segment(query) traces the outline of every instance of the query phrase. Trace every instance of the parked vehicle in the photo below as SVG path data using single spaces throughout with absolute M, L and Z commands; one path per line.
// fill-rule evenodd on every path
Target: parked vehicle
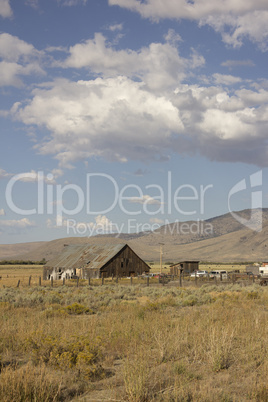
M 192 275 L 189 276 L 194 277 L 201 277 L 206 276 L 208 275 L 208 271 L 202 270 L 198 270 L 200 271 L 196 271 L 190 274 Z
M 268 266 L 266 265 L 267 266 L 260 267 L 259 270 L 259 274 L 262 276 L 266 277 L 267 276 L 268 278 Z
M 227 271 L 223 270 L 214 270 L 209 273 L 210 278 L 220 278 L 222 275 L 222 279 L 227 279 L 228 277 Z

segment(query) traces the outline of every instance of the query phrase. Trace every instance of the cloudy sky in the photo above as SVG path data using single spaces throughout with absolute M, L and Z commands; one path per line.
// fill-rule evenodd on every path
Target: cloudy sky
M 130 232 L 151 229 L 168 222 L 205 219 L 236 210 L 268 205 L 268 0 L 85 0 L 84 0 L 0 0 L 0 116 L 1 128 L 0 191 L 0 243 L 49 240 L 61 237 L 116 231 Z

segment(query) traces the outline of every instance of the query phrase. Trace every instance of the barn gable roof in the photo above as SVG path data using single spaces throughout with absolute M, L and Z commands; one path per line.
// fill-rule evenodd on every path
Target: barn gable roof
M 44 267 L 62 268 L 66 269 L 73 268 L 87 268 L 98 269 L 102 268 L 105 264 L 118 254 L 127 244 L 93 244 L 79 245 L 73 244 L 75 245 L 69 245 L 65 247 L 60 255 L 53 259 L 48 262 Z

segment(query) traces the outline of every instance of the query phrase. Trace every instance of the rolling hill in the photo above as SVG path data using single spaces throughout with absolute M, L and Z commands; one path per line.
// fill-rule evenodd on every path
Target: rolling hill
M 25 243 L 9 245 L 0 245 L 0 259 L 5 259 L 10 258 L 15 259 L 34 260 L 51 259 L 61 252 L 65 244 L 78 244 L 90 242 L 99 243 L 118 243 L 126 242 L 144 259 L 148 261 L 159 260 L 159 253 L 160 243 L 163 243 L 163 261 L 175 261 L 191 259 L 195 259 L 205 261 L 229 262 L 238 261 L 259 261 L 268 259 L 268 209 L 254 211 L 258 218 L 262 212 L 263 230 L 258 232 L 252 230 L 239 223 L 230 213 L 217 217 L 203 221 L 191 221 L 164 225 L 154 232 L 147 232 L 135 234 L 121 234 L 120 236 L 112 235 L 107 236 L 103 235 L 99 235 L 94 237 L 80 237 L 66 238 L 45 242 Z M 239 211 L 239 215 L 243 218 L 249 220 L 251 216 L 251 210 Z

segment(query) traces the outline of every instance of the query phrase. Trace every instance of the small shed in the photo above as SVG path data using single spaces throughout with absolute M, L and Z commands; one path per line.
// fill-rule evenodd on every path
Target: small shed
M 199 261 L 183 261 L 174 264 L 170 266 L 170 271 L 171 275 L 173 275 L 178 276 L 180 272 L 181 271 L 185 273 L 190 273 L 199 270 Z
M 255 275 L 259 275 L 260 271 L 260 266 L 258 265 L 249 265 L 247 266 L 246 267 L 246 273 L 253 273 Z
M 108 277 L 123 277 L 136 276 L 145 272 L 148 273 L 150 268 L 127 244 L 92 244 L 77 245 L 77 244 L 65 246 L 61 254 L 49 261 L 43 268 L 43 279 L 48 280 L 52 278 L 56 280 L 65 278 L 68 279 L 77 277 L 82 279 Z

